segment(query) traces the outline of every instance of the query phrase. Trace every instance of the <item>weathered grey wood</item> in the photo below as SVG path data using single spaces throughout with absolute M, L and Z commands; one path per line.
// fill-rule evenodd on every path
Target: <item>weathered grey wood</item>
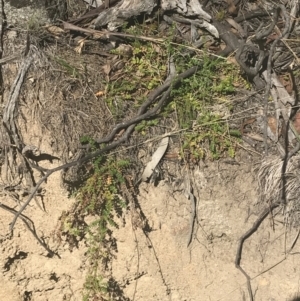
M 109 30 L 113 30 L 121 25 L 128 19 L 134 16 L 137 16 L 143 13 L 151 14 L 153 10 L 157 5 L 157 0 L 124 0 L 115 6 L 104 11 L 100 13 L 100 14 L 95 21 L 95 27 L 98 28 L 102 26 L 107 25 Z
M 170 10 L 175 11 L 180 14 L 182 14 L 185 16 L 198 16 L 208 21 L 212 19 L 211 18 L 210 15 L 203 10 L 201 5 L 198 0 L 189 0 L 191 1 L 183 0 L 162 0 L 161 3 L 161 8 L 164 10 Z M 147 0 L 142 0 L 145 1 Z
M 117 5 L 102 12 L 99 15 L 95 21 L 95 29 L 107 25 L 109 30 L 113 31 L 131 17 L 136 16 L 143 14 L 151 14 L 155 8 L 158 4 L 158 0 L 121 0 Z M 186 16 L 195 16 L 206 21 L 210 21 L 211 19 L 210 15 L 203 10 L 201 5 L 198 0 L 161 0 L 161 8 L 165 11 L 171 11 Z

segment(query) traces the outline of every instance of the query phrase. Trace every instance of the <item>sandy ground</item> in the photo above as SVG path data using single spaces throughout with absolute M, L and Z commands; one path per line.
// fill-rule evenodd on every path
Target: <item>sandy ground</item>
M 193 187 L 197 202 L 197 219 L 191 244 L 187 247 L 190 225 L 191 204 L 182 191 L 175 191 L 176 187 L 162 180 L 157 187 L 147 183 L 140 184 L 138 201 L 152 231 L 146 234 L 139 228 L 133 227 L 129 210 L 125 216 L 125 223 L 119 220 L 120 228 L 113 233 L 117 240 L 117 249 L 114 260 L 110 264 L 112 274 L 122 289 L 127 300 L 186 300 L 190 301 L 203 300 L 248 300 L 246 279 L 235 267 L 234 263 L 238 239 L 256 220 L 256 182 L 253 176 L 254 162 L 246 164 L 241 157 L 240 165 L 233 165 L 212 163 L 205 167 L 194 168 L 193 177 Z M 56 250 L 60 257 L 49 258 L 46 251 L 39 245 L 20 220 L 17 224 L 13 237 L 9 238 L 8 227 L 12 217 L 8 212 L 0 211 L 1 217 L 1 277 L 0 300 L 82 300 L 81 294 L 86 270 L 86 247 L 83 243 L 71 252 L 66 244 L 61 244 Z M 299 251 L 300 243 L 297 241 L 292 251 L 288 253 L 297 231 L 285 229 L 279 214 L 274 220 L 267 218 L 256 233 L 246 241 L 242 258 L 242 265 L 252 279 L 252 287 L 256 300 L 272 301 L 287 300 L 299 291 Z M 46 212 L 42 212 L 34 203 L 25 212 L 34 221 L 38 234 L 54 249 L 56 245 L 51 237 L 62 211 L 71 207 L 73 201 L 60 186 L 59 174 L 55 174 L 46 185 L 47 192 L 44 200 Z

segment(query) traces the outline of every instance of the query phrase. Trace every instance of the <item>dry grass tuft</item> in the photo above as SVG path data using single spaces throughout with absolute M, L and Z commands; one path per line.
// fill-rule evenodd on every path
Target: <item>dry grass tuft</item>
M 264 159 L 258 170 L 258 186 L 261 203 L 265 203 L 269 204 L 272 202 L 281 201 L 284 208 L 284 216 L 288 224 L 297 227 L 300 225 L 300 204 L 299 200 L 300 194 L 300 172 L 299 168 L 300 164 L 300 154 L 291 158 L 284 167 L 284 161 L 279 157 L 271 156 Z

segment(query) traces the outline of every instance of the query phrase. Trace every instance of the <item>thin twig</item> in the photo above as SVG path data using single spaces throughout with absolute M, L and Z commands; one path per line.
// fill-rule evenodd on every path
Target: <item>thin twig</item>
M 20 217 L 21 219 L 24 223 L 27 228 L 32 234 L 41 246 L 48 252 L 51 257 L 54 255 L 55 255 L 59 256 L 54 252 L 44 243 L 42 239 L 40 239 L 36 233 L 35 226 L 34 228 L 34 223 L 27 217 L 21 214 Z M 13 209 L 5 205 L 0 203 L 0 208 L 1 208 L 15 215 L 16 215 L 17 212 Z M 30 223 L 32 226 L 29 225 L 29 221 Z
M 261 224 L 268 215 L 271 212 L 281 204 L 277 202 L 272 204 L 271 203 L 270 207 L 266 208 L 257 219 L 249 230 L 240 237 L 239 241 L 236 255 L 235 264 L 236 268 L 240 270 L 246 278 L 247 282 L 248 291 L 250 299 L 250 301 L 254 301 L 253 296 L 251 285 L 251 279 L 249 275 L 246 272 L 240 265 L 242 253 L 243 245 L 246 239 L 248 239 L 251 235 L 255 233 Z
M 112 36 L 128 38 L 129 39 L 135 39 L 140 40 L 147 41 L 159 44 L 165 44 L 167 40 L 160 38 L 151 37 L 139 35 L 135 35 L 117 32 L 103 31 L 102 31 L 86 28 L 79 27 L 67 22 L 62 21 L 64 26 L 65 31 L 66 30 L 72 30 L 85 33 L 85 34 L 90 35 L 95 35 L 95 37 L 106 38 L 106 39 Z M 207 51 L 199 49 L 195 47 L 181 44 L 174 42 L 171 41 L 170 44 L 175 46 L 179 46 L 189 50 L 196 51 L 194 52 L 206 53 L 207 55 Z M 209 56 L 220 59 L 225 60 L 227 59 L 223 57 L 209 52 Z

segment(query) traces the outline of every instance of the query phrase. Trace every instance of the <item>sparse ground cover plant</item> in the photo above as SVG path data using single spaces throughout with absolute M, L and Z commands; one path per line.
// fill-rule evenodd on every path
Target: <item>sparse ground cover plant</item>
M 163 83 L 168 74 L 168 60 L 172 57 L 178 74 L 192 66 L 199 66 L 198 72 L 193 76 L 185 80 L 172 90 L 171 97 L 167 104 L 155 118 L 145 120 L 136 125 L 135 130 L 138 135 L 149 137 L 151 128 L 155 133 L 155 128 L 160 126 L 161 120 L 171 118 L 176 120 L 177 130 L 181 130 L 181 158 L 195 162 L 204 158 L 216 159 L 222 156 L 234 157 L 238 133 L 231 135 L 226 119 L 219 111 L 214 110 L 214 106 L 219 105 L 230 111 L 230 102 L 226 103 L 222 100 L 235 92 L 235 86 L 240 84 L 242 80 L 237 69 L 224 60 L 211 60 L 206 53 L 193 56 L 185 55 L 185 45 L 177 46 L 167 39 L 163 44 L 135 39 L 131 45 L 130 57 L 126 56 L 123 67 L 113 75 L 113 79 L 107 79 L 105 91 L 100 95 L 105 101 L 116 122 L 124 119 L 133 111 L 144 102 L 147 95 L 155 88 Z M 90 300 L 95 297 L 109 300 L 110 296 L 108 280 L 101 269 L 103 263 L 111 258 L 110 251 L 107 247 L 112 227 L 116 227 L 114 216 L 119 215 L 129 205 L 121 199 L 119 194 L 120 184 L 124 182 L 124 172 L 130 162 L 119 157 L 113 159 L 109 157 L 105 158 L 94 159 L 91 175 L 76 193 L 81 212 L 95 217 L 94 221 L 78 229 L 68 229 L 68 234 L 79 232 L 86 237 L 89 248 L 87 255 L 92 264 L 88 273 L 84 290 L 84 300 Z M 92 150 L 96 149 L 96 142 L 90 137 L 86 136 L 81 139 L 81 143 L 88 143 Z M 136 25 L 127 32 L 146 35 L 142 27 Z M 116 49 L 111 51 L 121 59 L 125 56 L 121 50 Z
M 99 300 L 113 300 L 114 292 L 110 290 L 109 277 L 105 277 L 103 266 L 110 260 L 115 247 L 115 243 L 112 234 L 112 230 L 118 226 L 115 222 L 115 218 L 121 216 L 123 210 L 127 205 L 120 193 L 121 185 L 125 183 L 124 174 L 130 163 L 128 160 L 117 159 L 114 157 L 98 157 L 93 162 L 91 175 L 79 189 L 74 194 L 77 200 L 77 209 L 75 214 L 65 220 L 62 230 L 68 241 L 74 242 L 84 238 L 87 246 L 87 258 L 89 267 L 86 278 L 83 293 L 83 300 L 94 300 L 96 297 Z M 93 221 L 85 222 L 87 216 Z
M 183 147 L 181 156 L 186 152 L 196 160 L 206 157 L 216 159 L 225 155 L 234 156 L 236 146 L 235 141 L 239 135 L 236 131 L 233 137 L 226 121 L 230 109 L 230 101 L 223 101 L 234 94 L 237 86 L 241 85 L 244 81 L 240 75 L 238 69 L 229 62 L 223 59 L 212 60 L 207 54 L 201 53 L 191 56 L 187 54 L 185 45 L 175 45 L 168 39 L 163 43 L 159 43 L 137 40 L 132 43 L 132 56 L 126 61 L 125 65 L 117 79 L 107 84 L 105 99 L 111 111 L 117 120 L 123 119 L 131 108 L 137 107 L 144 102 L 146 96 L 153 89 L 162 84 L 168 74 L 168 59 L 173 58 L 177 74 L 192 66 L 199 66 L 198 72 L 193 76 L 183 81 L 178 87 L 174 87 L 170 100 L 159 117 L 152 120 L 145 120 L 136 126 L 136 130 L 145 135 L 148 127 L 159 126 L 159 118 L 171 117 L 177 121 L 178 129 L 183 130 L 181 139 Z M 217 105 L 221 106 L 223 112 L 214 109 Z M 139 28 L 135 25 L 134 29 L 141 33 Z M 127 30 L 132 34 L 133 28 Z M 115 49 L 113 53 L 119 53 Z
M 111 237 L 111 228 L 118 227 L 114 221 L 114 217 L 119 215 L 126 206 L 123 200 L 121 200 L 118 193 L 120 189 L 120 183 L 124 181 L 122 174 L 122 168 L 128 164 L 128 162 L 113 162 L 111 161 L 104 164 L 101 168 L 97 169 L 93 175 L 79 191 L 78 197 L 81 202 L 86 214 L 95 217 L 94 221 L 88 224 L 85 230 L 86 240 L 88 247 L 88 251 L 87 255 L 90 265 L 84 287 L 83 300 L 90 300 L 94 298 L 101 298 L 109 300 L 113 293 L 109 290 L 108 279 L 104 279 L 103 272 L 103 264 L 111 259 L 112 253 L 110 246 L 114 240 Z

